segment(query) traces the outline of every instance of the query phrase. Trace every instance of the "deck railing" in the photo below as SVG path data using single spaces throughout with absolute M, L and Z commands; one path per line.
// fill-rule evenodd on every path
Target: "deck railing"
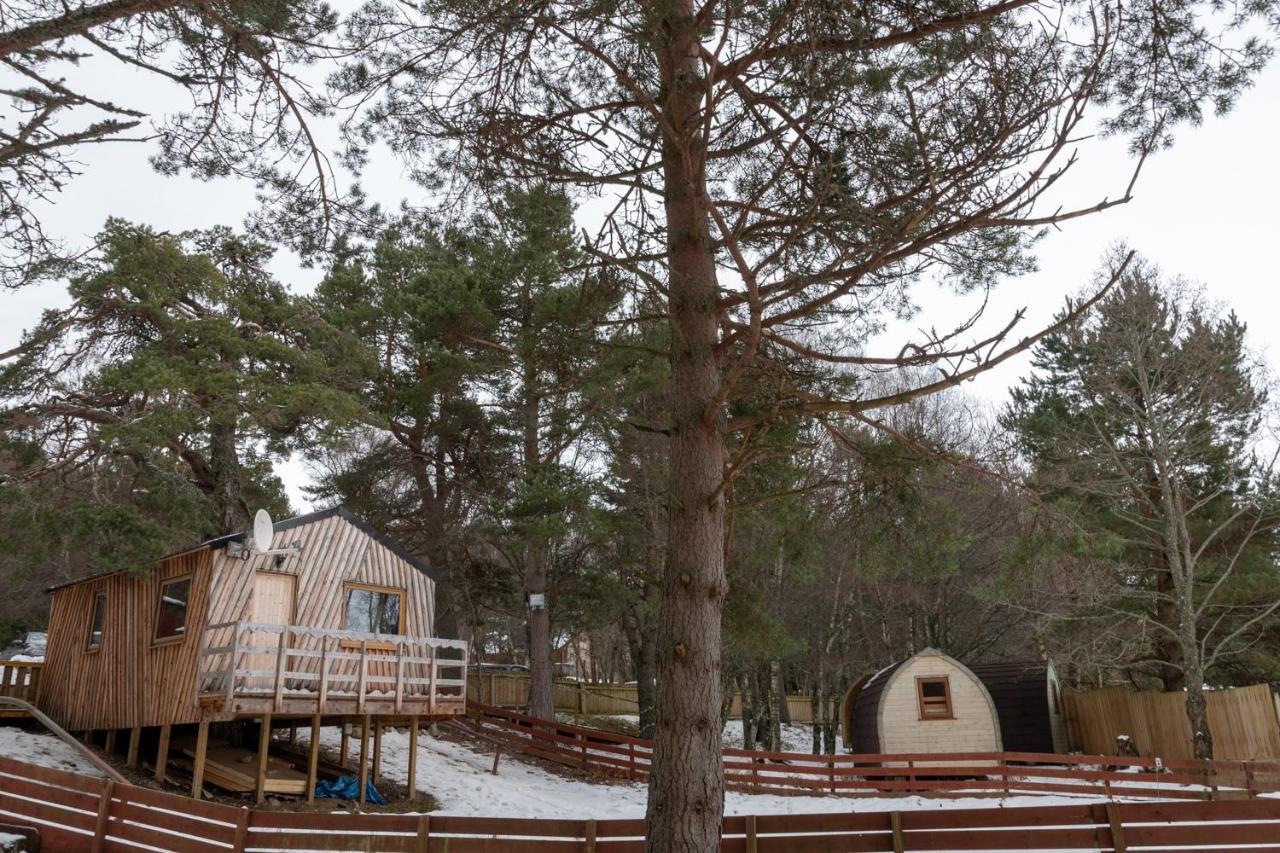
M 197 687 L 202 701 L 222 699 L 227 705 L 241 705 L 245 711 L 283 711 L 313 709 L 315 713 L 364 712 L 420 714 L 461 713 L 465 707 L 467 646 L 463 641 L 248 622 L 229 622 L 210 625 L 204 630 Z
M 2 660 L 0 664 L 0 696 L 19 699 L 35 704 L 38 692 L 43 663 L 39 661 L 24 661 Z M 16 715 L 22 712 L 0 709 L 0 716 Z

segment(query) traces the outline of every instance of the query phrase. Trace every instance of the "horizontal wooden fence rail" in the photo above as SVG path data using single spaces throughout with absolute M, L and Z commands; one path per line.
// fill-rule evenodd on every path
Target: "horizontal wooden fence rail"
M 1026 753 L 900 754 L 887 755 L 776 753 L 727 748 L 723 750 L 726 781 L 731 790 L 753 792 L 858 794 L 963 793 L 1068 793 L 1097 796 L 1158 799 L 1200 799 L 1255 796 L 1260 793 L 1280 791 L 1280 762 L 1194 761 L 1163 761 L 1157 758 Z M 541 720 L 507 710 L 471 704 L 469 717 L 457 722 L 499 746 L 598 774 L 636 781 L 648 779 L 652 749 L 652 741 L 575 725 Z
M 590 682 L 567 679 L 557 679 L 554 684 L 554 704 L 558 711 L 586 715 L 637 715 L 639 708 L 637 689 L 634 684 L 625 684 Z M 520 708 L 528 706 L 530 676 L 522 673 L 477 669 L 471 674 L 467 689 L 469 701 L 499 707 Z M 798 724 L 809 723 L 812 719 L 811 697 L 795 695 L 786 697 L 790 721 Z M 729 718 L 740 719 L 742 711 L 741 696 L 736 694 L 731 701 Z
M 161 850 L 271 853 L 300 850 L 447 853 L 640 853 L 643 849 L 643 821 L 636 819 L 605 820 L 466 817 L 405 814 L 294 813 L 237 808 L 0 758 L 0 822 L 37 827 L 45 852 L 135 850 L 141 845 Z M 1007 851 L 1013 850 L 1108 851 L 1182 849 L 1212 853 L 1250 844 L 1249 851 L 1280 853 L 1280 800 L 1261 800 L 1176 803 L 1104 803 L 992 809 L 935 809 L 926 811 L 734 816 L 724 818 L 722 849 L 728 853 L 770 853 L 774 851 L 859 851 L 879 853 L 934 850 Z

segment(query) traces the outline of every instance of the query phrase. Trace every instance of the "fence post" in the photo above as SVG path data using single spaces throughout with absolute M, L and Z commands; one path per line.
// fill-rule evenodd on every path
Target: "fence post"
M 1250 761 L 1244 761 L 1242 764 L 1244 768 L 1246 786 L 1246 790 L 1249 798 L 1253 799 L 1257 797 L 1257 789 L 1255 783 L 1254 769 Z
M 836 787 L 835 766 L 834 756 L 828 760 L 829 778 L 831 791 L 834 795 L 837 791 Z
M 746 853 L 758 853 L 756 819 L 756 815 L 749 815 L 745 817 L 746 824 L 745 839 Z
M 1122 823 L 1115 802 L 1107 802 L 1105 806 L 1111 837 L 1111 843 L 1115 853 L 1126 853 L 1127 847 L 1124 836 Z
M 634 743 L 628 741 L 627 745 L 628 755 L 628 781 L 634 781 L 635 777 L 635 756 Z
M 247 807 L 242 807 L 238 816 L 232 847 L 233 853 L 243 853 L 246 845 L 247 836 L 249 821 L 251 813 Z
M 105 849 L 110 809 L 114 787 L 114 781 L 104 780 L 99 800 L 99 805 L 93 839 L 93 853 L 99 853 Z
M 902 813 L 894 810 L 890 815 L 890 820 L 894 853 L 905 853 L 905 840 L 903 828 Z
M 914 766 L 914 760 L 908 760 L 907 764 L 908 772 L 908 792 L 914 792 L 916 785 L 916 776 Z
M 416 847 L 417 853 L 428 853 L 430 834 L 430 818 L 429 814 L 424 814 L 419 817 L 417 829 L 416 842 Z
M 597 825 L 595 819 L 590 819 L 585 822 L 585 831 L 584 835 L 585 843 L 584 848 L 586 853 L 595 853 L 596 847 L 596 843 Z

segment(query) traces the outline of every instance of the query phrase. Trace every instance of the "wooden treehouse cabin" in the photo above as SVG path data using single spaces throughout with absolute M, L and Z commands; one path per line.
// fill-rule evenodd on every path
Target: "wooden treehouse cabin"
M 228 735 L 231 751 L 248 726 L 257 728 L 257 777 L 250 775 L 259 800 L 265 792 L 313 794 L 320 726 L 343 724 L 343 761 L 350 723 L 358 723 L 361 734 L 360 790 L 363 797 L 369 734 L 373 729 L 376 768 L 382 727 L 394 721 L 411 727 L 410 766 L 415 765 L 418 723 L 465 713 L 467 644 L 433 636 L 436 572 L 341 506 L 273 524 L 264 520 L 255 532 L 222 537 L 166 558 L 146 572 L 120 571 L 90 577 L 53 587 L 48 644 L 38 701 L 43 711 L 69 731 L 104 731 L 112 744 L 117 730 L 130 730 L 129 760 L 136 763 L 141 739 L 154 740 L 156 777 L 163 779 L 173 736 L 180 765 L 189 757 L 193 795 L 198 796 L 210 761 L 209 781 L 232 790 L 244 790 L 244 754 L 220 756 L 221 742 L 209 743 L 209 727 Z M 272 726 L 296 727 L 304 719 L 312 724 L 311 755 L 306 776 L 268 756 Z

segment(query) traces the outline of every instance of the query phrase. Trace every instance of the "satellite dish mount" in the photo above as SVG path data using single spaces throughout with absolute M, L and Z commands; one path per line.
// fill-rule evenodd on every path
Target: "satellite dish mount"
M 255 514 L 252 530 L 245 541 L 234 541 L 228 544 L 229 553 L 247 561 L 251 556 L 264 555 L 276 555 L 275 563 L 277 567 L 283 563 L 285 556 L 301 553 L 301 542 L 295 541 L 285 548 L 272 549 L 274 534 L 274 524 L 268 512 L 264 509 L 259 509 Z

